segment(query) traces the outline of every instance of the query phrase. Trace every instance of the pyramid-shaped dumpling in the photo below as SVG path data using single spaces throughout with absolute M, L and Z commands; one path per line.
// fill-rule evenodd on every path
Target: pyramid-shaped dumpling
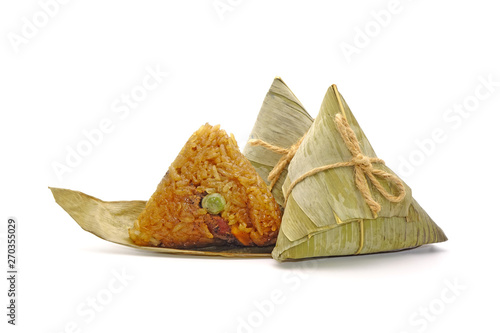
M 280 224 L 280 209 L 266 185 L 246 158 L 241 153 L 233 136 L 229 136 L 217 126 L 213 126 L 206 124 L 192 135 L 161 181 L 142 212 L 129 232 L 130 237 L 136 245 L 159 246 L 177 248 L 192 248 L 219 245 L 267 246 L 275 243 Z
M 273 251 L 273 257 L 278 260 L 358 254 L 392 251 L 416 247 L 421 245 L 446 241 L 446 236 L 414 199 L 408 186 L 399 179 L 376 155 L 372 147 L 344 100 L 338 92 L 335 86 L 331 86 L 327 92 L 318 115 L 308 133 L 305 137 L 288 167 L 288 172 L 283 188 L 286 204 L 276 246 Z

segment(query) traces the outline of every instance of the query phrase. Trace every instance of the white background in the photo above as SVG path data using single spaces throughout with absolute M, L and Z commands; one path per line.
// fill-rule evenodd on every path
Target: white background
M 39 1 L 4 1 L 0 6 L 1 214 L 2 270 L 6 268 L 6 222 L 9 215 L 17 217 L 19 243 L 18 326 L 6 325 L 7 279 L 1 278 L 1 325 L 11 332 L 107 332 L 113 331 L 196 332 L 420 332 L 491 331 L 498 328 L 498 251 L 499 157 L 500 57 L 498 9 L 493 1 L 401 1 L 395 6 L 388 0 L 364 1 L 274 1 L 220 0 L 219 6 L 228 6 L 223 14 L 215 9 L 213 1 L 71 1 L 51 7 L 52 17 L 45 19 Z M 314 118 L 329 84 L 336 83 L 380 157 L 411 186 L 415 197 L 450 238 L 448 242 L 399 253 L 281 263 L 268 259 L 236 259 L 202 258 L 151 254 L 111 244 L 83 231 L 54 201 L 47 186 L 76 189 L 106 200 L 147 199 L 190 134 L 206 122 L 223 126 L 243 147 L 272 80 L 280 75 Z M 52 166 L 65 162 L 69 151 L 85 141 L 84 131 L 94 131 L 105 118 L 112 122 L 112 128 L 71 170 L 58 177 Z M 159 69 L 170 74 L 129 113 L 115 111 L 122 95 L 132 93 L 148 74 L 146 68 Z M 357 52 L 346 56 L 342 50 L 348 44 Z M 128 275 L 126 282 L 115 281 L 115 273 Z M 434 131 L 442 133 L 439 142 L 430 143 Z M 403 167 L 402 160 L 412 161 L 414 171 Z M 93 311 L 88 302 L 97 297 L 99 303 Z M 40 27 L 34 31 L 25 26 L 35 21 Z M 460 116 L 453 106 L 466 110 Z M 481 84 L 489 78 L 493 85 Z

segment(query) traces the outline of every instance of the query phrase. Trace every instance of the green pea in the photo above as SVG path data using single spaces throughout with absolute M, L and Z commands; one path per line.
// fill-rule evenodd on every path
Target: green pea
M 226 203 L 225 199 L 224 198 L 221 194 L 217 193 L 213 193 L 208 195 L 203 198 L 202 203 L 202 207 L 207 210 L 210 214 L 218 214 L 224 210 Z

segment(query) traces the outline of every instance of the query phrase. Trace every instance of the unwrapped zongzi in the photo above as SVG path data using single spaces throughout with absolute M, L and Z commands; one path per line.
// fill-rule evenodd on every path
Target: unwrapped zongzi
M 229 136 L 217 126 L 213 127 L 206 124 L 192 135 L 159 184 L 156 191 L 148 201 L 145 208 L 129 231 L 130 238 L 138 245 L 178 248 L 196 248 L 214 245 L 267 246 L 275 243 L 280 224 L 280 209 L 263 181 L 249 162 L 240 152 L 233 136 Z

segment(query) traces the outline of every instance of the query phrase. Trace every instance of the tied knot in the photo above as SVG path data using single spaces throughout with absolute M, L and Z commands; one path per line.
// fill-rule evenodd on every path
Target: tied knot
M 359 166 L 360 167 L 364 170 L 367 171 L 371 171 L 373 168 L 370 158 L 360 153 L 357 154 L 357 155 L 352 158 L 352 162 L 353 162 L 355 166 Z
M 367 179 L 370 179 L 372 184 L 384 198 L 391 202 L 397 203 L 402 201 L 406 195 L 406 191 L 403 182 L 396 176 L 383 170 L 374 168 L 373 163 L 385 164 L 384 160 L 374 157 L 369 157 L 362 154 L 361 148 L 358 140 L 353 130 L 350 126 L 345 116 L 339 113 L 335 117 L 335 123 L 340 134 L 343 140 L 351 154 L 353 156 L 350 163 L 339 163 L 330 165 L 331 168 L 350 165 L 354 166 L 355 184 L 375 217 L 377 217 L 381 209 L 381 205 L 373 199 Z M 378 179 L 386 180 L 388 184 L 393 185 L 397 188 L 398 195 L 394 195 L 388 192 L 381 184 Z

